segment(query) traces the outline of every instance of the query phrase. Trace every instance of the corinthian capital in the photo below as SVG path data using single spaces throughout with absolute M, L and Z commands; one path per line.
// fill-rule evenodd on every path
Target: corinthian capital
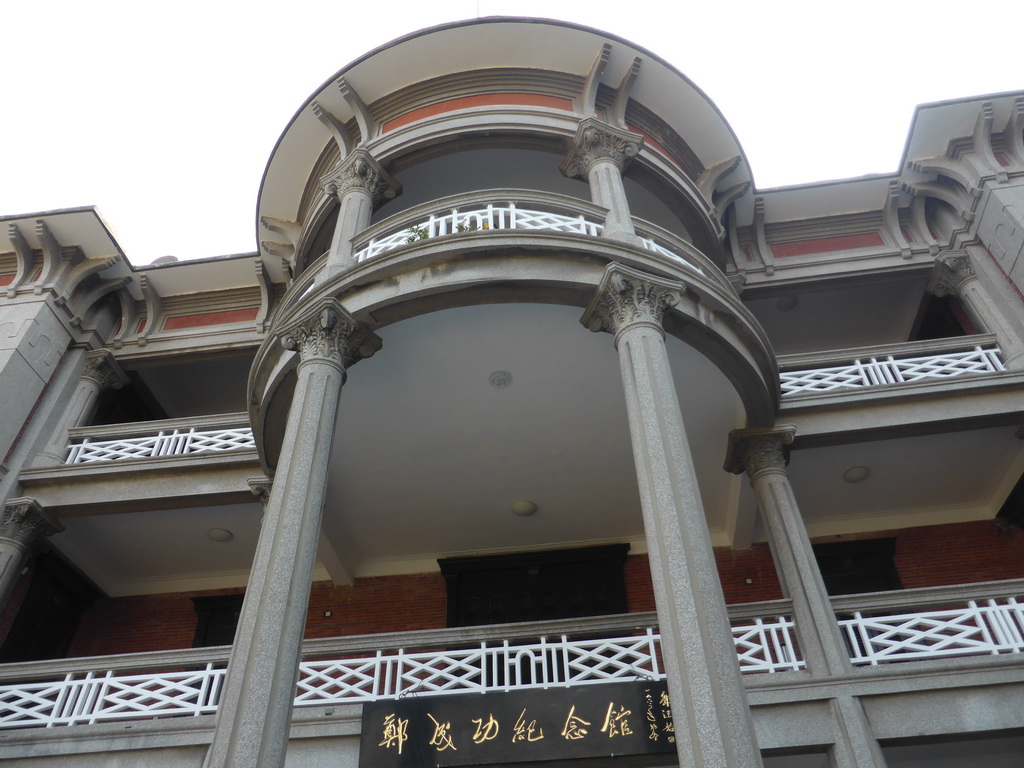
M 564 161 L 560 167 L 563 174 L 571 178 L 587 178 L 590 170 L 595 163 L 604 160 L 610 160 L 621 170 L 630 159 L 638 154 L 643 145 L 643 139 L 637 134 L 610 126 L 594 118 L 586 118 L 580 122 L 576 135 Z
M 728 449 L 725 464 L 725 470 L 735 474 L 746 472 L 751 479 L 759 472 L 769 469 L 784 469 L 788 461 L 789 448 L 795 437 L 795 427 L 788 425 L 781 425 L 774 428 L 737 430 L 730 432 Z
M 956 296 L 965 283 L 976 276 L 968 253 L 963 250 L 948 250 L 942 252 L 936 257 L 935 268 L 931 283 L 931 292 L 940 297 L 948 295 Z
M 359 360 L 373 355 L 382 345 L 381 339 L 358 322 L 334 299 L 328 299 L 319 303 L 305 315 L 284 328 L 279 334 L 281 343 L 286 349 L 298 351 L 302 362 L 318 360 L 334 364 L 345 369 Z
M 16 542 L 26 547 L 51 534 L 64 530 L 64 526 L 50 513 L 43 509 L 35 499 L 24 497 L 9 500 L 5 505 L 0 523 L 0 538 Z
M 384 201 L 396 197 L 401 188 L 399 183 L 379 164 L 366 149 L 355 149 L 336 168 L 320 179 L 321 187 L 329 195 L 341 198 L 351 189 L 363 189 L 369 194 L 375 207 Z
M 101 390 L 114 389 L 120 389 L 128 383 L 129 379 L 120 367 L 111 353 L 105 350 L 94 350 L 86 353 L 86 363 L 81 377 L 96 383 Z
M 678 302 L 685 288 L 681 283 L 653 276 L 637 270 L 612 263 L 607 268 L 595 295 L 580 321 L 593 332 L 604 331 L 616 334 L 627 327 L 638 324 L 654 325 L 660 330 L 662 319 L 666 310 Z

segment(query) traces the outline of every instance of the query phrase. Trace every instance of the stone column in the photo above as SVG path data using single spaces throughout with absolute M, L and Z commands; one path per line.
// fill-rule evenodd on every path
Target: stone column
M 45 510 L 32 498 L 22 497 L 9 500 L 4 506 L 2 518 L 0 522 L 0 613 L 5 608 L 24 567 L 32 554 L 34 548 L 42 539 L 55 533 L 64 530 L 64 526 L 50 513 Z
M 63 464 L 67 454 L 69 429 L 87 424 L 95 412 L 100 394 L 107 389 L 120 389 L 130 381 L 111 353 L 105 350 L 94 350 L 86 353 L 85 365 L 78 384 L 61 418 L 60 422 L 52 432 L 45 445 L 32 460 L 31 466 L 35 468 Z
M 809 671 L 818 676 L 841 675 L 852 669 L 847 652 L 785 468 L 788 460 L 788 447 L 794 439 L 795 427 L 782 426 L 777 428 L 738 430 L 730 434 L 725 469 L 736 474 L 747 473 L 772 544 L 772 551 L 779 577 L 786 595 L 792 599 L 794 618 L 802 655 Z
M 277 334 L 285 348 L 298 351 L 297 380 L 277 469 L 265 508 L 261 532 L 228 666 L 212 743 L 205 764 L 208 768 L 278 768 L 284 764 L 307 609 L 325 495 L 329 455 L 333 439 L 340 392 L 348 366 L 380 349 L 380 339 L 357 323 L 336 300 L 328 299 L 311 308 L 306 315 L 285 327 Z
M 741 678 L 738 661 L 677 396 L 669 365 L 661 321 L 665 310 L 677 303 L 685 286 L 611 263 L 582 321 L 589 329 L 614 333 L 624 388 L 669 689 L 680 765 L 710 768 L 753 768 L 762 764 Z
M 638 154 L 643 145 L 643 140 L 639 135 L 610 126 L 594 118 L 586 118 L 580 122 L 576 135 L 561 167 L 563 174 L 571 178 L 583 178 L 590 182 L 592 201 L 608 210 L 602 236 L 640 246 L 640 240 L 635 232 L 622 180 L 622 169 L 629 160 Z
M 1024 339 L 1021 335 L 1021 325 L 1017 314 L 1007 314 L 1008 309 L 1019 314 L 1019 304 L 993 300 L 975 272 L 975 263 L 965 250 L 947 250 L 937 256 L 930 290 L 937 296 L 953 295 L 959 298 L 972 321 L 982 332 L 996 334 L 1006 367 L 1018 367 L 1024 363 Z
M 327 194 L 336 197 L 339 202 L 338 217 L 328 259 L 328 270 L 331 275 L 355 266 L 353 239 L 368 227 L 374 209 L 384 201 L 396 197 L 401 188 L 398 182 L 364 149 L 355 149 L 330 173 L 321 179 L 321 186 Z

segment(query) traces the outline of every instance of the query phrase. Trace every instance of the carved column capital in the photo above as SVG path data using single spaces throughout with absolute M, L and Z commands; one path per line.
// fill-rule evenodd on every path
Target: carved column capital
M 373 355 L 382 345 L 381 339 L 354 319 L 336 299 L 327 299 L 315 306 L 305 315 L 284 328 L 279 334 L 280 342 L 286 349 L 298 351 L 303 363 L 316 360 L 333 364 L 344 370 L 359 360 Z
M 958 295 L 963 285 L 976 276 L 968 252 L 963 250 L 948 250 L 942 252 L 936 257 L 934 273 L 931 282 L 931 292 L 937 296 Z
M 731 473 L 739 474 L 746 472 L 752 480 L 756 474 L 769 469 L 784 469 L 788 462 L 789 448 L 795 437 L 796 427 L 789 425 L 782 425 L 772 428 L 736 430 L 730 432 L 727 454 L 724 468 Z
M 253 495 L 261 504 L 265 505 L 269 499 L 272 486 L 272 480 L 264 476 L 248 478 L 247 483 Z
M 0 523 L 0 538 L 16 542 L 25 547 L 31 546 L 40 539 L 65 529 L 53 514 L 43 509 L 36 500 L 28 497 L 21 497 L 9 500 L 5 505 Z
M 617 335 L 626 328 L 641 324 L 655 327 L 662 333 L 662 319 L 666 310 L 678 303 L 686 287 L 681 283 L 653 276 L 635 269 L 612 263 L 607 268 L 595 295 L 581 319 L 583 325 L 594 332 L 605 331 Z
M 114 357 L 109 351 L 100 349 L 87 352 L 85 365 L 81 378 L 94 382 L 100 390 L 119 389 L 126 385 L 129 381 L 127 376 L 116 361 Z
M 613 127 L 594 118 L 587 118 L 581 121 L 567 155 L 560 168 L 564 175 L 571 178 L 582 178 L 586 180 L 593 165 L 600 161 L 611 161 L 621 170 L 630 159 L 638 154 L 643 145 L 643 139 L 637 134 Z
M 394 198 L 399 193 L 401 186 L 366 149 L 356 149 L 351 152 L 338 166 L 320 179 L 320 184 L 325 193 L 340 199 L 351 189 L 361 189 L 367 192 L 371 198 L 375 207 L 386 200 Z

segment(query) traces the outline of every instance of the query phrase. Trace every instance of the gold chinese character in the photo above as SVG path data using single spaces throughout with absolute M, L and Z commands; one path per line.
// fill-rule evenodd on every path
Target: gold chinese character
M 434 722 L 434 732 L 433 736 L 429 742 L 429 746 L 435 746 L 439 753 L 450 747 L 453 751 L 457 751 L 452 739 L 451 732 L 451 723 L 447 722 L 441 723 L 428 713 L 428 717 Z
M 657 727 L 655 723 L 649 723 L 649 734 L 648 739 L 652 741 L 658 741 L 659 737 Z
M 660 695 L 659 702 L 661 706 L 670 710 L 671 706 L 670 698 L 668 692 L 662 692 Z
M 476 730 L 472 738 L 473 743 L 479 744 L 492 739 L 498 735 L 499 729 L 499 723 L 493 716 L 493 714 L 489 713 L 487 722 L 485 724 L 482 718 L 478 719 L 472 719 L 471 722 L 476 723 Z
M 599 731 L 606 732 L 609 738 L 619 735 L 629 735 L 633 733 L 626 717 L 631 714 L 631 710 L 626 710 L 624 706 L 620 706 L 617 712 L 614 711 L 614 703 L 609 703 L 604 723 Z
M 524 740 L 530 742 L 538 741 L 544 738 L 542 729 L 538 728 L 536 720 L 532 720 L 527 724 L 525 720 L 525 707 L 517 720 L 514 729 L 512 740 L 513 743 Z
M 590 725 L 590 723 L 577 716 L 574 715 L 575 708 L 573 704 L 561 733 L 566 740 L 577 740 L 581 739 L 589 732 L 581 726 L 586 725 Z
M 396 718 L 394 714 L 390 714 L 385 717 L 383 731 L 383 739 L 378 746 L 382 746 L 386 748 L 397 746 L 398 753 L 401 754 L 403 745 L 407 738 L 408 719 Z

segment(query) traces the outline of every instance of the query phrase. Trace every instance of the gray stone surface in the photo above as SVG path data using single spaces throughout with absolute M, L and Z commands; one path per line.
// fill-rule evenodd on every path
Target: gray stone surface
M 270 768 L 284 764 L 312 575 L 315 562 L 327 477 L 328 462 L 339 398 L 347 365 L 375 351 L 380 342 L 360 328 L 337 302 L 330 300 L 311 307 L 308 312 L 277 332 L 283 345 L 300 353 L 296 384 L 278 468 L 265 509 L 263 525 L 227 671 L 213 739 L 205 765 L 209 768 L 233 767 Z
M 728 617 L 714 559 L 697 481 L 665 348 L 661 320 L 665 311 L 679 300 L 680 285 L 612 264 L 582 320 L 590 329 L 614 332 L 624 388 L 666 669 L 671 696 L 680 764 L 725 768 L 751 768 L 762 764 L 744 692 Z

